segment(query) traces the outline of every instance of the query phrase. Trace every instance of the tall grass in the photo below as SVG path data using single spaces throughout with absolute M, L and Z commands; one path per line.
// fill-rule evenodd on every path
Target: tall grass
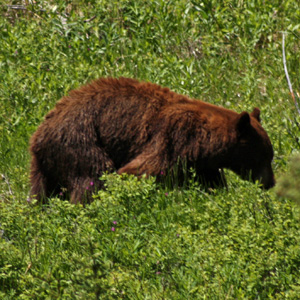
M 299 293 L 299 208 L 287 199 L 278 197 L 273 191 L 263 192 L 255 185 L 242 181 L 229 171 L 226 175 L 229 183 L 228 190 L 216 190 L 206 193 L 195 182 L 183 189 L 172 189 L 156 184 L 152 178 L 139 181 L 132 177 L 124 178 L 114 175 L 106 175 L 107 190 L 98 193 L 93 204 L 84 208 L 53 199 L 44 207 L 27 202 L 29 167 L 28 141 L 45 114 L 55 105 L 56 101 L 72 89 L 101 76 L 128 76 L 150 81 L 169 87 L 177 92 L 240 112 L 257 106 L 262 110 L 263 125 L 271 137 L 275 154 L 273 167 L 277 178 L 286 172 L 289 155 L 299 152 L 299 121 L 286 81 L 282 61 L 282 31 L 286 32 L 286 47 L 287 65 L 295 93 L 299 90 L 300 35 L 299 28 L 300 9 L 298 1 L 172 1 L 57 1 L 4 1 L 0 6 L 0 218 L 0 290 L 2 299 L 87 299 L 92 298 L 165 299 L 295 299 Z

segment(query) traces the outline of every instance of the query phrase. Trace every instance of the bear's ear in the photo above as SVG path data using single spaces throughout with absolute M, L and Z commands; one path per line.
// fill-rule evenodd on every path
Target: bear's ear
M 250 128 L 251 124 L 250 123 L 250 117 L 249 113 L 245 112 L 241 112 L 237 117 L 236 122 L 236 129 L 238 133 L 239 134 L 241 135 Z
M 251 117 L 255 118 L 258 122 L 261 122 L 260 116 L 260 112 L 259 108 L 254 108 L 251 114 Z

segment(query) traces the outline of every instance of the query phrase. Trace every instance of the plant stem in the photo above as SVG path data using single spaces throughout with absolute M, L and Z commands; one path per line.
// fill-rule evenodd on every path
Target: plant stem
M 296 107 L 298 113 L 300 116 L 300 111 L 297 100 L 295 97 L 292 87 L 292 85 L 290 81 L 288 72 L 286 64 L 285 47 L 285 32 L 283 32 L 282 41 L 283 60 L 283 62 L 285 73 L 287 80 L 290 92 Z

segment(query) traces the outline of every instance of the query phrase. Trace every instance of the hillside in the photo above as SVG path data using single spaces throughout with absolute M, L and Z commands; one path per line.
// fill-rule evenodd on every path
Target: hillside
M 28 150 L 29 139 L 46 114 L 60 98 L 71 90 L 99 77 L 132 77 L 166 86 L 179 93 L 239 112 L 260 108 L 262 123 L 269 135 L 274 147 L 273 167 L 276 178 L 293 176 L 296 188 L 299 172 L 289 172 L 289 159 L 300 150 L 300 118 L 290 93 L 283 66 L 282 35 L 284 31 L 287 67 L 296 97 L 300 88 L 300 4 L 296 1 L 218 1 L 214 0 L 202 1 L 129 1 L 35 1 L 4 1 L 0 6 L 0 175 L 0 299 L 269 299 L 298 299 L 300 292 L 300 250 L 298 192 L 287 193 L 288 184 L 282 186 L 278 195 L 275 188 L 265 192 L 256 184 L 241 180 L 233 172 L 227 171 L 228 189 L 216 189 L 206 193 L 195 180 L 183 188 L 156 183 L 154 178 L 138 180 L 130 176 L 104 175 L 106 190 L 98 192 L 92 205 L 84 207 L 53 199 L 45 206 L 28 201 L 30 156 Z M 295 158 L 291 166 L 298 164 Z

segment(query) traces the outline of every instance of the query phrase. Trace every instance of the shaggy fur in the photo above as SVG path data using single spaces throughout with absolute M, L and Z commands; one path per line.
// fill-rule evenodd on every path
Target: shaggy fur
M 275 185 L 271 164 L 273 156 L 272 146 L 268 136 L 260 124 L 260 112 L 256 107 L 250 115 L 246 111 L 239 114 L 233 111 L 180 95 L 158 85 L 125 78 L 96 80 L 92 83 L 70 92 L 69 96 L 63 97 L 52 111 L 47 114 L 44 121 L 32 137 L 30 150 L 32 155 L 31 172 L 31 196 L 43 201 L 47 197 L 61 193 L 68 194 L 72 203 L 91 201 L 91 192 L 96 188 L 101 188 L 99 178 L 104 171 L 114 171 L 138 175 L 144 174 L 158 176 L 165 173 L 176 164 L 179 158 L 186 161 L 188 167 L 194 167 L 199 177 L 207 184 L 220 184 L 222 181 L 220 169 L 229 168 L 248 180 L 250 171 L 253 180 L 260 180 L 266 189 Z

